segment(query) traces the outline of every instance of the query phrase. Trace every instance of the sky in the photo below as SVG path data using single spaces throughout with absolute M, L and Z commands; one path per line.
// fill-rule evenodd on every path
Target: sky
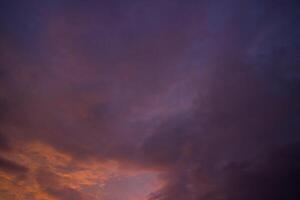
M 265 200 L 300 199 L 300 22 L 300 1 L 293 0 L 116 0 L 1 0 L 0 7 L 0 200 Z

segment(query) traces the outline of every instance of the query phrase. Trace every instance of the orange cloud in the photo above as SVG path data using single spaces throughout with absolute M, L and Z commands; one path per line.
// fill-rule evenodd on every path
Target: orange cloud
M 124 196 L 124 199 L 132 200 L 138 197 L 146 198 L 146 195 L 160 187 L 160 182 L 155 173 L 143 170 L 138 170 L 122 169 L 121 165 L 116 161 L 99 161 L 95 159 L 91 159 L 83 161 L 73 158 L 69 155 L 41 142 L 36 141 L 28 143 L 20 143 L 11 151 L 0 154 L 1 157 L 17 163 L 28 168 L 26 173 L 20 174 L 8 173 L 4 171 L 0 171 L 0 186 L 1 190 L 0 197 L 7 200 L 28 200 L 32 199 L 45 200 L 57 200 L 74 198 L 72 196 L 81 196 L 77 199 L 88 199 L 103 200 L 110 199 L 114 196 Z

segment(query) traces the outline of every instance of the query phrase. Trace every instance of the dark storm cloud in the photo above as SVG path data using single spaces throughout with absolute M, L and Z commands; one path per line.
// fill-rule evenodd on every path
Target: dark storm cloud
M 215 58 L 216 67 L 212 73 L 213 81 L 210 85 L 210 92 L 207 100 L 200 98 L 198 106 L 189 119 L 180 119 L 180 123 L 171 119 L 167 122 L 168 130 L 163 126 L 144 143 L 145 153 L 153 162 L 161 163 L 161 160 L 166 161 L 168 165 L 174 166 L 166 180 L 170 183 L 161 191 L 152 195 L 151 199 L 167 200 L 172 199 L 206 199 L 210 200 L 221 199 L 278 199 L 299 198 L 299 193 L 296 188 L 299 184 L 299 125 L 295 122 L 299 120 L 298 107 L 299 71 L 299 42 L 298 37 L 299 33 L 297 14 L 291 1 L 280 8 L 280 2 L 263 3 L 267 11 L 262 14 L 264 26 L 273 26 L 269 31 L 258 29 L 255 35 L 251 34 L 252 39 L 248 38 L 249 31 L 235 30 L 234 34 L 238 34 L 234 41 L 239 43 L 228 44 L 229 51 L 223 45 L 219 56 Z M 231 20 L 229 33 L 234 29 L 240 29 L 250 13 L 246 10 L 243 14 L 233 15 Z M 268 21 L 268 19 L 279 17 L 274 26 Z M 256 48 L 254 57 L 248 53 L 252 48 Z M 232 7 L 228 7 L 232 15 Z M 225 38 L 232 39 L 227 34 Z M 234 20 L 239 17 L 238 21 Z
M 266 12 L 272 16 L 277 16 L 280 22 L 267 33 L 259 33 L 255 40 L 260 40 L 259 43 L 254 43 L 256 49 L 257 57 L 251 57 L 253 63 L 245 62 L 250 57 L 234 57 L 242 52 L 247 52 L 250 48 L 233 49 L 233 58 L 227 57 L 221 57 L 222 61 L 214 73 L 215 85 L 211 90 L 209 102 L 211 112 L 207 113 L 202 112 L 203 106 L 199 104 L 199 109 L 189 123 L 180 128 L 176 127 L 176 122 L 170 121 L 170 130 L 175 129 L 172 136 L 168 131 L 157 133 L 155 144 L 159 143 L 158 147 L 175 143 L 177 158 L 171 160 L 173 172 L 167 178 L 169 185 L 160 192 L 152 195 L 151 199 L 167 200 L 172 199 L 206 199 L 210 200 L 223 199 L 282 199 L 299 198 L 299 192 L 297 188 L 299 184 L 299 126 L 296 121 L 299 121 L 299 107 L 297 103 L 299 99 L 299 39 L 299 29 L 296 22 L 296 13 L 291 2 L 280 3 L 273 2 L 265 4 L 268 8 L 272 7 L 277 9 Z M 158 148 L 161 155 L 167 154 L 166 158 L 173 157 L 175 150 L 170 151 L 166 148 Z M 191 150 L 178 153 L 179 149 L 184 149 L 184 143 Z M 177 140 L 178 131 L 187 136 Z M 244 18 L 240 18 L 241 22 L 235 25 L 240 28 Z M 153 146 L 152 152 L 156 152 L 156 148 Z M 254 42 L 250 42 L 246 45 L 251 46 Z M 186 154 L 187 158 L 179 159 Z M 252 69 L 247 71 L 244 67 Z M 264 77 L 260 81 L 258 77 Z M 244 33 L 240 32 L 242 38 Z M 160 162 L 158 157 L 156 162 Z
M 3 135 L 5 134 L 0 134 L 0 150 L 5 150 L 3 151 L 10 150 L 10 144 L 6 136 Z
M 299 192 L 297 188 L 300 184 L 299 169 L 300 165 L 299 160 L 299 143 L 277 148 L 262 160 L 257 161 L 257 163 L 231 163 L 223 169 L 224 179 L 224 189 L 227 199 L 287 199 L 299 197 Z
M 11 173 L 15 174 L 19 174 L 26 173 L 28 169 L 28 168 L 24 166 L 9 160 L 4 158 L 0 157 L 0 170 L 1 170 Z
M 139 134 L 152 127 L 145 116 L 145 121 L 138 119 L 158 104 L 162 108 L 161 102 L 170 97 L 160 97 L 174 85 L 176 90 L 178 80 L 185 80 L 187 75 L 198 69 L 185 70 L 180 66 L 173 60 L 178 54 L 180 62 L 186 62 L 184 58 L 180 56 L 186 47 L 186 42 L 190 43 L 192 39 L 187 38 L 189 32 L 178 27 L 183 26 L 193 30 L 198 16 L 197 12 L 191 17 L 187 14 L 191 8 L 187 7 L 178 17 L 176 11 L 181 5 L 166 0 L 163 4 L 151 3 L 127 3 L 122 9 L 113 4 L 100 3 L 95 11 L 92 4 L 87 4 L 87 10 L 82 10 L 81 6 L 71 5 L 68 11 L 52 10 L 46 6 L 44 15 L 39 14 L 33 15 L 34 21 L 25 18 L 15 17 L 20 21 L 35 23 L 35 18 L 46 21 L 40 28 L 36 38 L 28 35 L 40 50 L 26 46 L 31 51 L 20 48 L 21 56 L 16 59 L 9 52 L 3 61 L 10 74 L 15 74 L 7 84 L 13 92 L 10 99 L 17 99 L 16 105 L 10 106 L 10 111 L 5 118 L 11 117 L 10 123 L 25 130 L 24 138 L 37 137 L 53 144 L 58 147 L 78 155 L 96 154 L 103 157 L 118 156 L 122 157 L 125 151 L 130 156 L 144 134 Z M 152 118 L 160 112 L 159 107 L 154 115 L 148 114 Z M 20 4 L 18 9 L 26 9 Z M 139 26 L 144 24 L 140 20 L 146 23 L 144 28 Z M 88 137 L 84 137 L 82 133 L 88 133 Z M 129 133 L 133 136 L 123 138 Z M 170 10 L 170 16 L 164 13 Z M 158 11 L 152 14 L 151 9 Z M 96 12 L 98 8 L 104 12 Z M 195 34 L 200 31 L 195 28 Z M 107 40 L 108 44 L 101 44 Z M 9 69 L 12 64 L 15 68 Z M 139 31 L 138 37 L 134 36 Z M 105 9 L 111 6 L 110 10 Z
M 1 16 L 4 29 L 0 36 L 5 43 L 1 46 L 1 72 L 0 118 L 1 122 L 0 149 L 8 149 L 19 141 L 41 141 L 71 155 L 76 159 L 84 161 L 88 158 L 103 160 L 116 160 L 122 163 L 156 169 L 167 185 L 150 195 L 150 200 L 184 200 L 295 199 L 300 196 L 297 191 L 299 184 L 299 100 L 300 79 L 299 8 L 299 1 L 240 1 L 236 0 L 220 1 L 167 1 L 75 1 L 71 3 L 59 1 L 5 3 Z M 62 185 L 57 177 L 44 168 L 36 176 L 39 186 L 47 193 L 59 199 L 89 199 L 76 190 Z M 0 168 L 16 171 L 27 171 L 22 166 L 5 159 L 0 159 Z

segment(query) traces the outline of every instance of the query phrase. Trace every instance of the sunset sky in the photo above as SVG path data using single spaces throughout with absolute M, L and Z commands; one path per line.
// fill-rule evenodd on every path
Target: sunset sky
M 300 198 L 300 0 L 0 0 L 0 200 L 295 200 Z

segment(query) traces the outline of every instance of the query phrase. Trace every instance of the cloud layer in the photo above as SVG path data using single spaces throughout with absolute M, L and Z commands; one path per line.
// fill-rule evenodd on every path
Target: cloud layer
M 295 1 L 247 1 L 227 0 L 215 2 L 209 1 L 73 1 L 17 1 L 1 2 L 1 22 L 0 115 L 0 199 L 14 200 L 210 200 L 297 199 L 300 174 L 299 127 L 300 96 L 299 45 L 299 3 Z

